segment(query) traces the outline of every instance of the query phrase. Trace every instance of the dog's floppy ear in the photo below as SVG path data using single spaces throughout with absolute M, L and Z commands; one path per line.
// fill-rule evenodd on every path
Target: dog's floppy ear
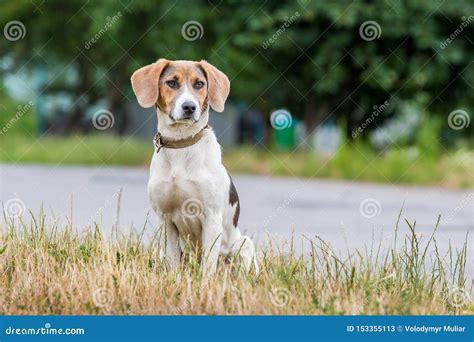
M 230 82 L 227 76 L 222 72 L 204 60 L 201 60 L 199 63 L 206 75 L 208 84 L 208 91 L 209 103 L 212 108 L 217 112 L 223 112 L 225 103 L 230 91 Z
M 131 78 L 132 87 L 135 94 L 140 105 L 145 108 L 148 108 L 152 106 L 157 102 L 159 93 L 159 78 L 164 68 L 168 65 L 169 61 L 165 59 L 159 59 L 158 61 L 152 64 L 146 66 L 139 69 L 134 72 Z

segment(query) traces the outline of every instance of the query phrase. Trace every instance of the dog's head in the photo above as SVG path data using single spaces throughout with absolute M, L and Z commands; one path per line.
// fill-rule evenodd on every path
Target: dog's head
M 203 127 L 207 124 L 209 107 L 218 112 L 222 112 L 230 89 L 230 83 L 226 75 L 210 64 L 203 60 L 199 62 L 189 61 L 171 61 L 164 59 L 160 59 L 156 62 L 139 69 L 131 76 L 132 87 L 140 105 L 146 108 L 156 106 L 158 115 L 159 127 L 169 132 L 178 131 L 182 133 L 188 129 L 192 132 L 195 127 Z

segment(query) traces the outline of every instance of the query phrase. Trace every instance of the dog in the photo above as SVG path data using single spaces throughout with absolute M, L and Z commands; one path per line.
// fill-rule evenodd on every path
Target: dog
M 219 256 L 238 255 L 248 273 L 253 266 L 258 273 L 254 244 L 250 238 L 241 234 L 238 225 L 240 206 L 238 195 L 231 178 L 222 163 L 221 148 L 212 129 L 208 124 L 210 107 L 216 112 L 222 112 L 230 90 L 230 81 L 225 74 L 206 61 L 174 61 L 161 59 L 135 71 L 131 78 L 132 87 L 138 102 L 144 108 L 155 107 L 158 119 L 157 132 L 154 140 L 155 150 L 151 163 L 148 190 L 150 203 L 163 225 L 163 234 L 161 234 L 161 253 L 171 267 L 179 267 L 186 243 L 190 243 L 200 253 L 201 267 L 205 272 L 215 273 Z

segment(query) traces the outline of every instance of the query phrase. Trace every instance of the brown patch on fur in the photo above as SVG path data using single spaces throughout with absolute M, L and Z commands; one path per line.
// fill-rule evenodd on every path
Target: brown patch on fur
M 172 107 L 176 99 L 183 90 L 186 85 L 199 101 L 202 112 L 206 111 L 209 105 L 217 112 L 223 112 L 225 102 L 230 91 L 230 82 L 226 75 L 210 64 L 203 60 L 199 62 L 187 61 L 171 61 L 164 59 L 160 59 L 154 63 L 141 68 L 134 72 L 131 79 L 133 89 L 138 101 L 141 106 L 146 108 L 154 106 L 158 102 L 158 108 L 165 113 L 170 113 Z M 165 81 L 174 80 L 180 85 L 175 89 L 169 86 Z M 204 82 L 204 87 L 197 89 L 194 87 L 197 81 Z
M 202 108 L 201 113 L 203 113 L 207 111 L 208 109 L 208 98 L 206 95 L 206 98 L 202 107 L 200 108 Z
M 158 105 L 161 111 L 165 113 L 170 113 L 178 96 L 184 91 L 186 86 L 189 90 L 199 101 L 200 108 L 204 108 L 207 107 L 207 81 L 204 72 L 199 68 L 195 62 L 186 62 L 180 61 L 178 62 L 170 62 L 162 74 L 159 81 L 159 90 Z M 165 82 L 173 80 L 178 83 L 178 88 L 172 88 Z M 194 86 L 198 81 L 203 82 L 204 86 L 197 90 Z
M 205 74 L 208 82 L 208 88 L 209 104 L 214 110 L 221 113 L 224 109 L 225 102 L 229 94 L 230 90 L 230 82 L 227 76 L 215 67 L 204 60 L 201 60 L 198 64 Z
M 168 65 L 169 61 L 165 59 L 159 59 L 158 61 L 152 64 L 146 66 L 139 69 L 134 72 L 131 78 L 132 87 L 135 94 L 139 103 L 142 107 L 147 108 L 152 107 L 156 102 L 158 98 L 158 81 L 163 70 Z
M 233 183 L 231 176 L 229 175 L 230 182 L 229 197 L 229 202 L 231 206 L 235 206 L 233 205 L 236 204 L 236 206 L 233 218 L 233 224 L 236 229 L 237 226 L 240 213 L 240 206 L 238 194 L 236 189 Z

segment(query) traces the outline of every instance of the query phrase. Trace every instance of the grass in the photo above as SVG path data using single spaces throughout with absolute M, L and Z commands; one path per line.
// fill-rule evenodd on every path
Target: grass
M 399 184 L 411 184 L 436 185 L 453 188 L 468 188 L 474 186 L 474 179 L 470 171 L 474 162 L 474 152 L 467 149 L 461 149 L 457 151 L 443 154 L 436 158 L 424 155 L 415 148 L 398 148 L 379 154 L 368 148 L 354 145 L 346 145 L 333 156 L 323 156 L 310 151 L 301 151 L 287 152 L 258 149 L 248 146 L 224 151 L 223 157 L 225 165 L 231 173 L 241 173 L 314 178 L 327 178 Z M 78 135 L 65 137 L 57 136 L 45 137 L 36 142 L 31 138 L 21 135 L 0 135 L 0 162 L 13 163 L 42 163 L 68 165 L 103 165 L 148 166 L 153 152 L 151 141 L 132 138 L 123 138 L 107 134 L 87 136 Z
M 392 147 L 381 153 L 377 152 L 365 143 L 345 144 L 332 157 L 305 150 L 283 151 L 245 146 L 223 151 L 224 163 L 231 173 L 244 173 L 312 178 L 314 177 L 401 184 L 435 185 L 454 188 L 474 188 L 474 178 L 471 173 L 474 163 L 474 151 L 471 145 L 465 143 L 456 150 L 445 150 L 440 144 L 438 138 L 440 134 L 439 126 L 433 118 L 423 124 L 411 146 L 402 143 L 400 147 Z M 0 162 L 11 163 L 43 163 L 59 165 L 105 165 L 148 166 L 153 152 L 151 139 L 139 139 L 131 137 L 120 137 L 110 134 L 106 131 L 91 135 L 45 136 L 39 139 L 35 138 L 36 117 L 33 109 L 26 110 L 14 123 L 15 114 L 22 113 L 16 103 L 0 93 Z M 8 127 L 6 133 L 1 130 Z
M 153 147 L 151 139 L 148 141 L 137 139 L 120 137 L 106 134 L 85 136 L 77 135 L 65 137 L 63 136 L 49 136 L 42 138 L 37 141 L 31 137 L 20 135 L 10 135 L 0 136 L 0 143 L 3 147 L 0 151 L 0 161 L 10 163 L 37 163 L 71 165 L 99 165 L 142 166 L 148 165 L 153 153 Z
M 261 270 L 258 275 L 242 273 L 236 258 L 221 262 L 214 277 L 203 275 L 195 256 L 189 250 L 185 256 L 186 261 L 178 271 L 169 271 L 159 257 L 158 231 L 148 244 L 142 241 L 142 233 L 120 234 L 115 229 L 113 235 L 105 239 L 98 225 L 79 235 L 70 224 L 62 226 L 47 219 L 43 213 L 31 214 L 29 222 L 7 218 L 0 228 L 0 314 L 123 314 L 127 315 L 136 314 L 205 314 L 308 315 L 331 314 L 340 315 L 369 314 L 474 314 L 474 304 L 468 298 L 468 284 L 466 277 L 467 243 L 459 249 L 450 248 L 446 255 L 441 255 L 437 249 L 435 229 L 432 236 L 424 241 L 416 234 L 416 223 L 405 222 L 410 228 L 408 235 L 397 239 L 398 221 L 392 248 L 385 250 L 379 247 L 368 251 L 357 251 L 344 259 L 337 255 L 328 244 L 317 237 L 303 239 L 311 251 L 305 255 L 296 253 L 293 239 L 282 249 L 269 241 L 258 253 L 258 260 Z
M 463 149 L 453 152 L 442 154 L 435 158 L 425 156 L 415 148 L 395 148 L 379 154 L 368 148 L 349 144 L 342 147 L 334 156 L 324 156 L 310 151 L 280 152 L 261 150 L 249 147 L 227 151 L 224 155 L 224 163 L 231 172 L 312 178 L 327 178 L 400 184 L 436 185 L 453 188 L 468 188 L 474 186 L 474 179 L 471 171 L 474 164 L 474 151 Z
M 283 151 L 245 146 L 223 151 L 224 163 L 230 173 L 242 173 L 313 178 L 329 178 L 399 184 L 435 185 L 454 188 L 474 188 L 474 180 L 471 171 L 474 160 L 474 152 L 472 144 L 462 141 L 457 150 L 447 150 L 442 147 L 440 141 L 440 123 L 430 117 L 423 124 L 409 147 L 407 142 L 393 146 L 382 152 L 376 151 L 358 138 L 356 144 L 344 144 L 335 155 L 329 156 L 303 150 Z M 131 137 L 120 137 L 110 134 L 106 131 L 91 135 L 46 136 L 36 140 L 36 123 L 35 108 L 21 111 L 22 106 L 0 93 L 0 162 L 9 163 L 43 163 L 59 165 L 119 165 L 148 167 L 153 151 L 151 139 L 139 139 Z M 1 130 L 8 127 L 6 133 Z

